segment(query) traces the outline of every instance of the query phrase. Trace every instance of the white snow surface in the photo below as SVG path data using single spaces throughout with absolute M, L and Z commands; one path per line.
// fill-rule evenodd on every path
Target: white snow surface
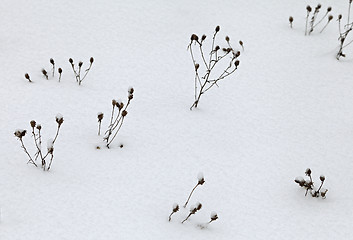
M 339 61 L 334 58 L 338 48 L 337 14 L 341 13 L 346 17 L 348 1 L 321 0 L 323 10 L 332 5 L 334 19 L 322 34 L 315 32 L 310 36 L 304 36 L 306 5 L 314 6 L 319 2 L 310 0 L 259 1 L 237 0 L 233 1 L 197 0 L 164 1 L 78 0 L 45 1 L 3 0 L 0 18 L 0 73 L 2 110 L 0 117 L 0 212 L 0 240 L 79 239 L 93 240 L 134 239 L 174 240 L 209 239 L 272 239 L 353 239 L 353 191 L 349 190 L 353 181 L 353 44 L 345 50 L 347 57 Z M 187 48 L 191 34 L 208 35 L 205 44 L 209 46 L 212 33 L 218 24 L 221 28 L 218 41 L 223 44 L 225 35 L 229 36 L 233 45 L 242 39 L 246 51 L 241 52 L 239 70 L 201 97 L 199 108 L 189 111 L 194 99 L 194 68 Z M 30 129 L 29 121 L 33 119 L 42 123 L 42 139 L 54 138 L 57 127 L 54 117 L 58 111 L 66 117 L 56 142 L 52 169 L 48 172 L 27 163 L 28 159 L 13 133 L 18 128 Z M 134 96 L 120 132 L 109 150 L 103 147 L 102 136 L 97 136 L 98 126 L 95 113 L 101 111 L 110 116 L 112 98 L 121 98 L 126 105 L 127 88 L 134 87 Z M 329 189 L 326 199 L 307 197 L 294 179 L 310 166 L 314 183 L 319 184 L 320 173 L 327 177 L 324 187 Z M 195 190 L 188 204 L 203 203 L 203 208 L 182 225 L 190 210 L 183 207 L 168 221 L 172 203 L 177 202 L 182 206 L 195 184 L 197 175 L 201 171 L 206 175 L 206 183 Z M 82 60 L 87 67 L 91 56 L 96 60 L 81 86 L 77 84 L 69 62 L 70 57 L 77 63 Z M 63 69 L 61 82 L 51 76 L 50 58 L 54 58 L 56 67 Z M 28 133 L 23 140 L 29 152 L 36 153 L 33 140 Z M 209 221 L 210 211 L 217 211 L 219 219 L 202 228 Z M 106 131 L 110 118 L 102 120 L 102 132 Z M 49 81 L 41 74 L 42 67 L 49 73 Z M 289 27 L 288 18 L 294 16 L 293 29 Z M 24 79 L 25 73 L 29 73 L 33 84 Z

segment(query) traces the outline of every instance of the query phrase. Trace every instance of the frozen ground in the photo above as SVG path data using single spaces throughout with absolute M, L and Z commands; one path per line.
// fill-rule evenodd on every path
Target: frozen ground
M 245 239 L 352 239 L 353 209 L 352 173 L 353 165 L 353 82 L 352 76 L 353 46 L 347 49 L 347 59 L 336 60 L 338 30 L 336 21 L 332 22 L 322 34 L 315 33 L 309 37 L 304 37 L 305 9 L 306 4 L 317 5 L 317 1 L 257 1 L 240 0 L 232 1 L 92 1 L 47 1 L 3 0 L 0 33 L 0 99 L 2 106 L 0 117 L 1 156 L 0 177 L 0 240 L 77 239 Z M 198 110 L 189 111 L 193 98 L 193 66 L 186 48 L 192 33 L 211 35 L 216 25 L 221 25 L 221 36 L 229 35 L 235 46 L 241 38 L 245 47 L 238 72 L 203 96 Z M 33 119 L 42 124 L 44 139 L 53 138 L 56 129 L 55 116 L 58 112 L 64 115 L 64 122 L 55 146 L 55 157 L 51 171 L 45 172 L 26 164 L 27 158 L 13 134 L 16 128 L 29 129 L 29 121 Z M 126 100 L 128 86 L 135 87 L 135 95 L 128 116 L 112 149 L 95 149 L 102 140 L 97 135 L 96 113 L 101 111 L 107 114 L 101 127 L 106 128 L 112 98 Z M 326 186 L 329 190 L 326 200 L 304 197 L 304 192 L 293 181 L 296 176 L 302 175 L 307 167 L 311 167 L 316 182 L 320 174 L 326 174 Z M 183 204 L 196 181 L 198 172 L 204 172 L 206 183 L 196 189 L 190 204 L 200 201 L 203 205 L 202 210 L 183 224 L 179 223 L 188 213 L 184 209 L 173 216 L 172 223 L 167 220 L 174 202 Z M 76 85 L 68 60 L 71 56 L 76 62 L 83 60 L 86 67 L 91 55 L 96 59 L 93 68 L 81 86 Z M 50 69 L 49 58 L 54 59 L 64 73 L 60 84 L 55 79 L 45 80 L 39 71 L 43 68 Z M 331 5 L 335 21 L 339 13 L 346 15 L 348 1 L 326 1 L 320 1 L 324 8 Z M 211 211 L 216 211 L 220 218 L 203 230 L 196 225 L 208 222 Z M 294 29 L 289 29 L 288 18 L 291 14 L 294 18 Z M 34 84 L 27 83 L 24 78 L 26 71 L 30 74 Z M 31 147 L 29 134 L 23 140 Z M 119 149 L 119 143 L 123 143 L 125 148 Z

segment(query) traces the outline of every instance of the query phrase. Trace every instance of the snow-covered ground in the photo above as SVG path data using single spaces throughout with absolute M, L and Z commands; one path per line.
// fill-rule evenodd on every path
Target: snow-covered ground
M 0 236 L 0 240 L 77 239 L 245 239 L 352 239 L 353 209 L 353 160 L 353 46 L 347 47 L 345 59 L 337 61 L 338 39 L 337 14 L 347 15 L 348 1 L 320 0 L 324 9 L 331 5 L 334 19 L 322 34 L 315 32 L 310 36 L 304 36 L 306 4 L 314 6 L 319 2 L 310 0 L 262 1 L 257 0 L 215 1 L 210 0 L 150 1 L 83 1 L 3 0 L 0 18 L 0 98 L 1 104 L 0 127 Z M 203 96 L 198 109 L 189 110 L 194 98 L 194 72 L 190 55 L 186 49 L 192 33 L 211 36 L 217 24 L 221 26 L 219 42 L 223 44 L 225 35 L 229 35 L 234 46 L 241 39 L 246 50 L 241 54 L 239 70 Z M 55 145 L 52 169 L 47 173 L 26 163 L 28 159 L 13 133 L 18 128 L 30 130 L 29 121 L 34 120 L 42 124 L 43 142 L 55 135 L 57 113 L 62 113 L 64 121 Z M 111 149 L 95 149 L 102 144 L 102 137 L 98 137 L 97 111 L 105 113 L 101 129 L 106 130 L 113 97 L 126 102 L 127 88 L 134 86 L 135 93 L 124 124 Z M 326 200 L 309 197 L 292 181 L 299 175 L 303 175 L 307 166 L 312 169 L 315 184 L 322 173 L 326 176 L 325 186 L 329 189 Z M 195 190 L 189 204 L 201 201 L 203 208 L 184 223 L 180 223 L 189 213 L 184 207 L 167 222 L 174 202 L 183 205 L 196 182 L 198 172 L 203 172 L 206 182 Z M 70 57 L 77 63 L 82 60 L 87 68 L 91 56 L 96 60 L 86 79 L 78 86 L 68 61 Z M 61 83 L 51 77 L 47 82 L 41 73 L 43 67 L 50 73 L 49 58 L 54 58 L 57 67 L 63 68 Z M 202 230 L 198 225 L 208 222 L 212 211 L 217 211 L 219 219 Z M 29 132 L 23 139 L 31 152 L 35 152 Z M 35 83 L 30 83 L 23 77 L 27 71 Z M 293 30 L 289 27 L 288 18 L 294 16 Z

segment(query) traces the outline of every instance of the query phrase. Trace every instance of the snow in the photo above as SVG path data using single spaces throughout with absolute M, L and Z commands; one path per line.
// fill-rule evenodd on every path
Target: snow
M 0 99 L 3 104 L 0 119 L 0 178 L 0 240 L 123 239 L 240 239 L 352 239 L 353 192 L 348 190 L 353 179 L 353 100 L 353 83 L 352 78 L 353 44 L 345 50 L 347 57 L 337 61 L 338 40 L 337 15 L 341 12 L 346 20 L 348 1 L 321 0 L 322 7 L 332 6 L 334 18 L 322 34 L 315 32 L 309 36 L 304 36 L 306 5 L 314 6 L 319 2 L 311 0 L 303 2 L 295 0 L 276 1 L 244 0 L 233 1 L 195 0 L 165 1 L 79 0 L 75 1 L 3 0 L 0 18 L 1 78 Z M 227 35 L 234 46 L 242 39 L 244 45 L 238 70 L 202 96 L 198 109 L 189 111 L 194 99 L 194 67 L 187 48 L 191 34 L 207 34 L 206 43 L 208 47 L 216 25 L 221 27 L 219 39 L 220 44 Z M 55 163 L 48 172 L 27 163 L 28 159 L 14 133 L 17 128 L 29 129 L 29 121 L 33 119 L 42 124 L 42 140 L 56 136 L 57 125 L 54 118 L 59 111 L 66 117 L 55 145 Z M 98 133 L 97 112 L 111 113 L 113 98 L 126 100 L 128 86 L 135 88 L 134 98 L 129 107 L 129 113 L 110 149 L 105 148 Z M 324 187 L 329 189 L 326 199 L 307 197 L 293 180 L 298 175 L 303 175 L 307 167 L 311 168 L 314 183 L 318 187 L 320 172 L 326 175 Z M 195 178 L 201 170 L 206 176 L 206 182 L 195 190 L 188 204 L 203 203 L 202 209 L 181 225 L 190 211 L 181 206 L 197 182 Z M 80 87 L 77 83 L 68 59 L 82 60 L 87 68 L 91 55 L 95 63 Z M 31 155 L 36 152 L 31 133 L 22 138 Z M 196 226 L 209 222 L 210 211 L 217 211 L 220 218 L 203 229 Z M 56 69 L 63 68 L 60 84 L 57 71 L 52 78 L 50 58 L 54 58 Z M 180 210 L 168 221 L 173 202 L 180 203 Z M 110 118 L 103 119 L 101 133 L 105 131 Z M 288 16 L 294 16 L 293 29 L 289 27 Z M 41 73 L 42 67 L 48 71 L 49 81 Z M 29 74 L 32 84 L 23 76 Z
M 53 139 L 51 138 L 47 140 L 47 148 L 48 150 L 53 148 Z

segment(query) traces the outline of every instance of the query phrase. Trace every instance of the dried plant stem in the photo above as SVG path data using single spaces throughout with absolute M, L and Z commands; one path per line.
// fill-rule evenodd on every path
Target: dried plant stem
M 169 223 L 171 220 L 172 215 L 176 212 L 172 212 L 169 216 Z
M 189 215 L 181 222 L 182 224 L 187 220 L 188 220 L 191 215 L 193 215 L 193 213 L 189 213 Z
M 329 12 L 327 11 L 323 17 L 312 27 L 314 28 L 323 21 Z
M 48 168 L 47 167 L 47 171 L 49 171 L 51 167 L 53 158 L 53 154 L 51 154 L 51 156 Z
M 352 0 L 350 0 L 349 3 L 348 14 L 347 25 L 351 24 L 350 23 L 350 14 L 351 8 Z
M 322 33 L 329 23 L 329 20 L 320 32 L 321 33 Z
M 58 136 L 61 125 L 58 125 L 57 131 L 53 141 L 52 144 L 54 144 Z
M 121 120 L 119 127 L 112 138 L 111 139 L 107 144 L 106 146 L 109 148 L 109 146 L 114 139 L 117 135 L 123 123 L 124 119 L 124 117 L 122 117 Z
M 305 31 L 305 35 L 307 35 L 307 30 L 308 20 L 310 12 L 308 10 L 307 13 L 306 20 Z
M 22 138 L 19 138 L 19 139 L 21 143 L 21 147 L 22 147 L 29 158 L 28 163 L 30 163 L 36 166 L 37 168 L 37 165 L 33 160 L 31 156 L 27 150 L 23 142 Z
M 183 207 L 186 208 L 187 205 L 190 199 L 192 194 L 199 184 L 199 182 L 192 190 L 188 198 Z
M 98 135 L 100 135 L 101 125 L 101 121 L 99 121 L 99 124 Z

